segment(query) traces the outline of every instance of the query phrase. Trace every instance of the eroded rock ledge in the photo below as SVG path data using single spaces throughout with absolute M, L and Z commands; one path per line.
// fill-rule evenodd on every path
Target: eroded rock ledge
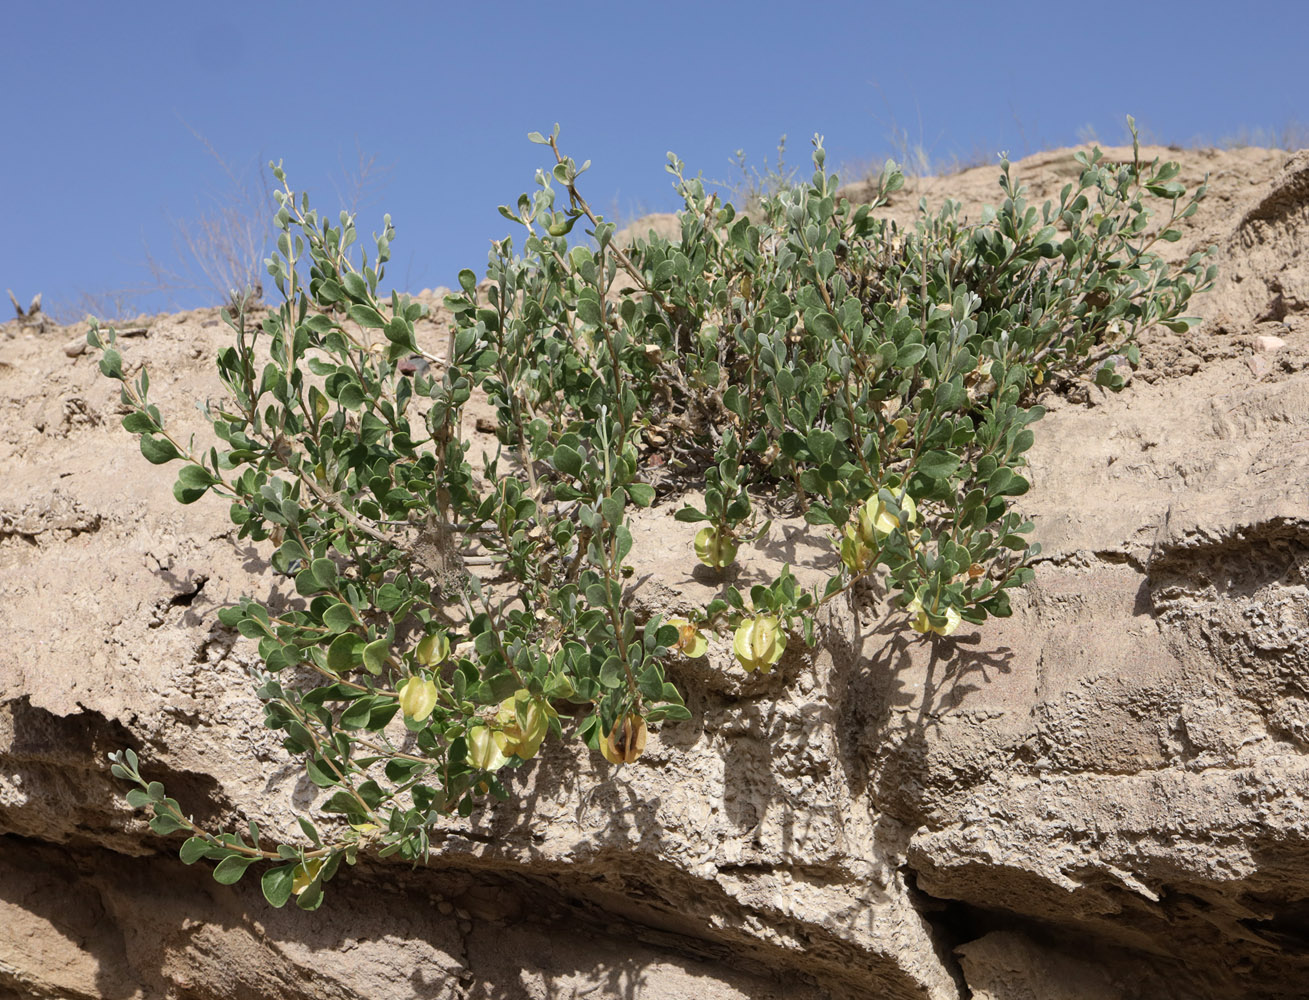
M 556 746 L 521 774 L 515 797 L 474 822 L 452 825 L 430 867 L 367 862 L 334 880 L 318 914 L 268 909 L 254 885 L 221 887 L 141 828 L 103 765 L 107 751 L 130 745 L 197 817 L 217 825 L 257 820 L 270 837 L 295 838 L 294 810 L 315 808 L 315 795 L 260 721 L 247 676 L 253 650 L 217 625 L 214 610 L 249 589 L 282 587 L 254 548 L 236 546 L 220 505 L 175 506 L 168 471 L 146 466 L 117 425 L 116 397 L 87 357 L 60 350 L 75 331 L 0 330 L 0 795 L 0 996 L 125 997 L 832 998 L 1081 1000 L 1300 996 L 1309 954 L 1309 325 L 1303 314 L 1309 267 L 1309 153 L 1182 153 L 1185 180 L 1214 175 L 1191 244 L 1219 243 L 1226 282 L 1197 309 L 1215 318 L 1196 334 L 1153 337 L 1137 379 L 1123 394 L 1076 405 L 1056 399 L 1040 428 L 1026 504 L 1046 552 L 1012 619 L 929 645 L 871 610 L 835 612 L 818 651 L 791 650 L 773 678 L 747 680 L 730 668 L 725 643 L 679 677 L 694 718 L 655 733 L 642 763 L 617 773 L 579 746 Z M 153 360 L 158 401 L 188 431 L 201 429 L 189 404 L 216 391 L 206 361 L 224 336 L 208 312 L 154 318 L 133 345 Z M 691 530 L 670 520 L 673 504 L 635 524 L 639 610 L 670 613 L 709 594 L 687 563 Z M 808 556 L 802 528 L 780 521 L 765 553 L 742 572 L 762 576 Z M 1045 153 L 1020 167 L 1038 196 L 1063 184 L 1066 157 Z M 970 204 L 990 195 L 991 169 L 953 177 L 949 193 Z

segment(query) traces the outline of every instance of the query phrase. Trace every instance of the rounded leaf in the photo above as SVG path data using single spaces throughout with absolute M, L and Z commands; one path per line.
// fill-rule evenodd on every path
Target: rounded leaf
M 216 882 L 227 885 L 237 883 L 247 869 L 259 859 L 255 857 L 233 854 L 220 861 L 213 871 L 213 877 Z
M 145 458 L 153 464 L 163 464 L 178 458 L 180 454 L 174 445 L 167 439 L 146 434 L 140 437 L 140 448 Z
M 261 879 L 261 889 L 266 900 L 273 906 L 277 908 L 284 906 L 291 896 L 293 891 L 295 880 L 296 865 L 284 865 L 266 870 Z
M 386 638 L 382 637 L 364 646 L 362 652 L 362 658 L 365 668 L 374 675 L 380 675 L 387 662 L 389 650 L 389 642 Z

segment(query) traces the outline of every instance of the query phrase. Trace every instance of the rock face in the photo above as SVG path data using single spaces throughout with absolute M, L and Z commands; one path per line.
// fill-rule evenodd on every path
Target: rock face
M 0 997 L 343 997 L 956 998 L 1083 1000 L 1302 996 L 1309 967 L 1309 309 L 1309 153 L 1180 151 L 1186 181 L 1211 173 L 1211 196 L 1177 253 L 1216 242 L 1224 278 L 1196 310 L 1212 318 L 1188 336 L 1160 333 L 1143 345 L 1143 367 L 1121 395 L 1051 401 L 1031 456 L 1033 489 L 1023 500 L 1045 548 L 1034 585 L 1016 601 L 1014 617 L 931 644 L 871 610 L 834 613 L 817 651 L 791 650 L 772 677 L 748 679 L 730 668 L 725 642 L 677 677 L 694 718 L 655 733 L 641 764 L 616 771 L 578 744 L 554 745 L 519 776 L 512 799 L 474 821 L 451 825 L 426 868 L 367 861 L 337 877 L 320 912 L 269 909 L 254 884 L 216 885 L 202 864 L 190 869 L 125 806 L 104 762 L 108 752 L 128 745 L 199 821 L 236 828 L 256 819 L 269 838 L 297 839 L 296 810 L 314 810 L 316 793 L 266 730 L 248 677 L 254 650 L 216 622 L 215 610 L 245 592 L 286 591 L 258 548 L 237 544 L 220 501 L 180 507 L 171 499 L 171 470 L 147 465 L 118 424 L 116 394 L 88 357 L 61 350 L 77 331 L 0 330 L 0 856 Z M 226 336 L 211 311 L 152 319 L 124 348 L 128 363 L 149 359 L 158 402 L 183 433 L 207 429 L 190 404 L 218 392 L 209 360 Z M 687 567 L 691 528 L 671 521 L 671 504 L 635 524 L 639 609 L 673 613 L 710 593 Z M 893 214 L 949 192 L 974 210 L 994 190 L 992 168 L 924 182 Z M 799 525 L 780 522 L 748 576 L 815 559 Z M 1039 199 L 1063 184 L 1072 160 L 1064 151 L 1017 165 Z

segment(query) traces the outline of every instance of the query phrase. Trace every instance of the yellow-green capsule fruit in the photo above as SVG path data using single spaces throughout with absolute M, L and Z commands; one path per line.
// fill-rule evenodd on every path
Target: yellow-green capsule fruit
M 306 861 L 294 868 L 292 890 L 295 895 L 300 895 L 311 885 L 323 867 L 324 861 L 320 858 L 313 858 Z
M 645 720 L 641 716 L 634 714 L 628 714 L 617 721 L 607 737 L 601 739 L 600 748 L 603 756 L 611 763 L 617 764 L 630 763 L 638 759 L 644 751 L 648 736 L 648 731 Z
M 448 657 L 450 650 L 449 638 L 443 633 L 436 633 L 425 637 L 419 642 L 415 650 L 416 657 L 423 666 L 430 667 L 438 665 Z
M 857 531 L 853 525 L 847 525 L 844 530 L 844 536 L 841 541 L 840 554 L 842 561 L 850 571 L 856 573 L 863 572 L 872 564 L 875 550 L 868 543 L 862 530 Z
M 485 726 L 475 726 L 470 730 L 467 742 L 468 748 L 468 760 L 476 767 L 484 770 L 495 771 L 507 764 L 509 760 L 501 751 L 495 740 L 493 731 Z
M 886 505 L 883 501 L 875 497 L 870 497 L 860 509 L 858 516 L 858 531 L 866 545 L 873 547 L 901 526 L 900 520 Z M 916 505 L 911 497 L 904 495 L 899 504 L 908 525 L 913 525 L 917 519 Z
M 762 615 L 743 621 L 737 628 L 734 635 L 733 649 L 736 657 L 746 671 L 751 672 L 758 669 L 763 673 L 769 673 L 772 667 L 781 657 L 786 647 L 786 637 L 775 616 Z
M 944 616 L 946 620 L 943 624 L 931 627 L 933 631 L 942 636 L 947 636 L 955 632 L 963 620 L 959 611 L 952 607 L 945 609 Z
M 571 680 L 566 674 L 559 673 L 551 676 L 546 686 L 546 693 L 548 698 L 568 700 L 575 696 L 576 690 Z
M 676 617 L 668 619 L 668 623 L 678 629 L 679 637 L 674 648 L 687 658 L 698 658 L 704 656 L 707 651 L 707 638 L 701 630 L 686 619 Z
M 697 558 L 704 564 L 713 568 L 724 568 L 732 563 L 737 552 L 737 545 L 729 534 L 711 525 L 701 529 L 695 536 L 694 547 Z
M 491 735 L 502 754 L 528 759 L 535 756 L 549 730 L 549 720 L 555 713 L 549 704 L 532 696 L 526 689 L 519 689 L 515 694 L 502 702 L 497 712 L 495 720 L 497 728 Z
M 437 702 L 437 690 L 435 684 L 430 680 L 418 677 L 411 677 L 399 687 L 398 691 L 401 710 L 406 717 L 420 723 L 432 714 Z
M 906 494 L 900 501 L 900 506 L 906 517 L 908 524 L 912 525 L 916 523 L 917 519 L 917 515 L 916 504 L 912 497 Z
M 929 632 L 944 636 L 948 636 L 957 630 L 962 621 L 961 613 L 951 606 L 944 611 L 945 622 L 939 625 L 933 625 L 918 599 L 913 599 L 905 609 L 911 614 L 911 626 L 915 631 L 925 634 Z

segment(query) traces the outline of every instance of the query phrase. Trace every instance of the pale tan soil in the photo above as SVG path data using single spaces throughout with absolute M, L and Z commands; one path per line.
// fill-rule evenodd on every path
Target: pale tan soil
M 1032 456 L 1033 490 L 1023 500 L 1046 550 L 1035 582 L 1009 619 L 931 645 L 876 608 L 837 611 L 818 651 L 791 650 L 771 678 L 744 678 L 718 639 L 708 659 L 676 668 L 694 719 L 656 732 L 641 763 L 617 773 L 583 747 L 554 745 L 522 773 L 514 799 L 473 823 L 454 824 L 428 870 L 372 862 L 339 876 L 319 914 L 268 910 L 254 884 L 222 888 L 143 830 L 105 769 L 105 753 L 129 744 L 201 820 L 239 825 L 255 817 L 270 837 L 298 838 L 293 809 L 314 807 L 315 793 L 262 725 L 247 674 L 253 651 L 216 622 L 215 609 L 245 593 L 284 589 L 261 548 L 238 542 L 220 501 L 180 507 L 171 499 L 172 469 L 149 466 L 120 425 L 116 391 L 72 345 L 86 329 L 0 328 L 0 997 L 883 997 L 1084 1000 L 1304 995 L 1309 859 L 1309 152 L 1150 150 L 1182 161 L 1185 183 L 1210 175 L 1210 196 L 1175 253 L 1217 244 L 1221 282 L 1193 308 L 1207 321 L 1192 333 L 1147 336 L 1142 369 L 1124 392 L 1074 403 L 1052 395 Z M 227 338 L 214 310 L 145 318 L 123 347 L 129 365 L 150 360 L 154 399 L 184 433 L 207 430 L 194 404 L 220 392 L 210 359 Z M 670 501 L 637 521 L 633 602 L 643 615 L 706 601 L 714 586 L 688 556 L 693 526 L 672 522 Z M 788 560 L 808 574 L 823 555 L 807 528 L 782 519 L 759 554 L 743 550 L 742 581 L 764 579 Z M 994 167 L 918 182 L 889 208 L 903 222 L 920 196 L 960 198 L 972 214 L 997 193 Z M 1053 197 L 1070 176 L 1070 151 L 1054 151 L 1016 165 L 1035 199 Z M 464 431 L 477 447 L 494 448 L 488 408 L 471 406 Z M 429 322 L 418 338 L 439 354 L 445 332 Z

